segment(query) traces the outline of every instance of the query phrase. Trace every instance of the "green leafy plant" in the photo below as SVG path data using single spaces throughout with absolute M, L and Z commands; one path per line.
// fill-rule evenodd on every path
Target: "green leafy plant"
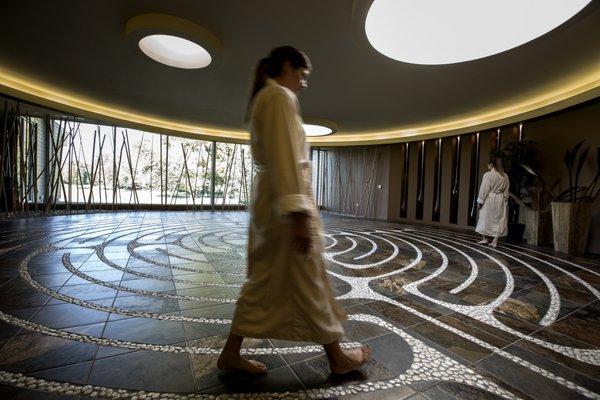
M 532 203 L 526 203 L 518 200 L 519 204 L 527 206 L 539 211 L 547 210 L 551 202 L 568 202 L 593 203 L 598 199 L 600 192 L 600 186 L 597 185 L 600 178 L 600 148 L 597 148 L 597 170 L 594 177 L 587 186 L 580 186 L 580 174 L 587 160 L 590 146 L 579 152 L 585 140 L 566 150 L 564 158 L 564 163 L 569 176 L 569 187 L 556 195 L 555 189 L 559 180 L 549 184 L 544 180 L 537 169 L 525 163 L 520 163 L 521 169 L 531 176 L 535 178 L 534 184 L 526 188 L 526 190 Z
M 505 172 L 508 176 L 510 183 L 510 196 L 513 201 L 509 202 L 509 221 L 512 223 L 517 223 L 519 219 L 519 205 L 525 205 L 524 201 L 530 196 L 529 191 L 535 184 L 535 177 L 523 169 L 523 164 L 537 168 L 537 157 L 538 151 L 536 142 L 530 140 L 510 141 L 500 150 L 491 150 L 490 156 L 501 160 Z
M 588 146 L 580 152 L 585 140 L 583 140 L 565 151 L 564 162 L 566 168 L 568 172 L 569 180 L 569 187 L 562 193 L 557 196 L 558 201 L 563 201 L 585 203 L 592 203 L 596 201 L 600 193 L 600 188 L 596 189 L 600 175 L 600 147 L 596 148 L 596 153 L 597 169 L 594 177 L 587 186 L 584 185 L 580 186 L 580 175 L 588 157 L 590 146 Z
M 535 178 L 533 185 L 526 188 L 526 191 L 530 200 L 528 203 L 520 202 L 520 204 L 529 208 L 535 211 L 549 211 L 551 202 L 558 200 L 555 194 L 555 189 L 559 182 L 559 180 L 554 181 L 552 184 L 548 184 L 541 176 L 537 170 L 526 164 L 520 164 L 521 168 L 526 172 Z

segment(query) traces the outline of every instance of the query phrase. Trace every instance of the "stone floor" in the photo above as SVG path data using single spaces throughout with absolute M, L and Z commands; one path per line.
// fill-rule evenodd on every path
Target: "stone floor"
M 374 350 L 373 360 L 361 371 L 341 377 L 330 376 L 322 349 L 310 343 L 295 343 L 273 340 L 248 340 L 243 351 L 268 364 L 268 374 L 257 378 L 217 370 L 214 362 L 227 334 L 235 300 L 245 277 L 246 212 L 124 212 L 0 221 L 0 399 L 168 398 L 191 399 L 232 398 L 258 398 L 425 399 L 561 399 L 600 398 L 600 267 L 599 258 L 568 257 L 544 249 L 504 244 L 495 249 L 475 244 L 475 237 L 464 231 L 326 217 L 325 255 L 335 292 L 347 312 L 345 347 L 369 343 Z

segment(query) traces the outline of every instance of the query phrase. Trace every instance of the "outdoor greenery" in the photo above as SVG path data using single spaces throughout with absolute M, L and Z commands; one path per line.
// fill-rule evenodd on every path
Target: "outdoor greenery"
M 69 197 L 71 202 L 87 202 L 91 192 L 92 202 L 136 204 L 210 204 L 213 173 L 212 168 L 213 142 L 175 137 L 125 129 L 85 124 L 80 124 L 77 130 L 70 130 L 62 145 L 62 178 L 66 188 L 59 191 L 62 201 Z M 248 204 L 252 174 L 252 162 L 249 146 L 217 142 L 214 178 L 214 189 L 215 204 Z

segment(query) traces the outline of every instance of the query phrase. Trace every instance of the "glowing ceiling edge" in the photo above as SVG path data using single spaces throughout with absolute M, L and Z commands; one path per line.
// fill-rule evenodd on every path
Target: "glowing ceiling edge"
M 328 146 L 360 145 L 369 144 L 402 142 L 431 137 L 440 137 L 486 129 L 537 116 L 564 108 L 595 97 L 600 96 L 600 65 L 593 65 L 590 73 L 576 76 L 559 87 L 536 96 L 532 96 L 514 105 L 440 123 L 373 132 L 337 133 L 332 135 L 307 139 L 311 145 Z M 249 132 L 240 130 L 222 129 L 215 127 L 193 125 L 143 114 L 134 111 L 120 110 L 112 106 L 60 91 L 50 86 L 25 77 L 21 77 L 0 66 L 0 92 L 41 105 L 84 117 L 97 119 L 106 123 L 112 123 L 158 133 L 169 133 L 202 139 L 242 143 L 249 141 Z

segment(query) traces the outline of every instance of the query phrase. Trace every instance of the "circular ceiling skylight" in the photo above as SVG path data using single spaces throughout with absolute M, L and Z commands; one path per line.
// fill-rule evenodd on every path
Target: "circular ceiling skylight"
M 192 69 L 203 68 L 209 65 L 212 59 L 210 54 L 201 46 L 189 40 L 176 36 L 160 34 L 154 34 L 142 38 L 139 42 L 139 46 L 142 52 L 155 61 L 174 67 L 186 69 Z
M 325 126 L 313 124 L 303 124 L 304 131 L 306 136 L 312 136 L 310 137 L 321 136 L 325 136 L 333 133 L 333 130 L 330 128 Z
M 585 7 L 592 0 L 498 0 L 494 1 L 474 0 L 374 0 L 368 13 L 365 24 L 367 38 L 375 49 L 386 56 L 396 60 L 409 63 L 431 65 L 457 63 L 481 58 L 508 50 L 528 42 L 554 29 L 572 17 Z

